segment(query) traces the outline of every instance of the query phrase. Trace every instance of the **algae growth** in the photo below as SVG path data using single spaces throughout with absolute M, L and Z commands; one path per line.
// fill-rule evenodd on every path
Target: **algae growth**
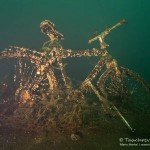
M 64 50 L 60 42 L 63 38 L 63 35 L 57 31 L 55 26 L 52 22 L 45 20 L 40 25 L 41 31 L 48 36 L 49 41 L 44 43 L 40 52 L 21 47 L 12 47 L 0 53 L 0 59 L 1 63 L 7 65 L 6 70 L 8 71 L 5 76 L 1 75 L 1 96 L 0 108 L 1 128 L 17 131 L 24 133 L 35 133 L 33 134 L 43 133 L 47 134 L 52 133 L 62 134 L 63 133 L 71 135 L 71 140 L 77 140 L 82 137 L 84 130 L 98 127 L 107 118 L 118 118 L 134 133 L 134 129 L 123 114 L 127 112 L 133 113 L 132 108 L 134 101 L 136 98 L 137 90 L 142 90 L 148 93 L 150 89 L 148 84 L 138 75 L 126 68 L 119 66 L 116 60 L 112 58 L 107 49 L 109 45 L 105 43 L 105 39 L 113 29 L 126 23 L 126 21 L 122 20 L 113 26 L 105 30 L 100 34 L 89 40 L 89 44 L 95 41 L 98 41 L 100 45 L 99 49 L 94 48 L 91 50 L 81 50 L 75 51 L 70 49 Z M 76 57 L 97 57 L 99 60 L 91 72 L 76 89 L 72 83 L 72 79 L 69 78 L 65 70 L 66 64 L 62 61 L 67 58 L 72 59 Z

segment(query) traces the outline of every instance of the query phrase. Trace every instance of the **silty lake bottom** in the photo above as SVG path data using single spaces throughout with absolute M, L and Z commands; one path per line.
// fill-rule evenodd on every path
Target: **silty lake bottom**
M 128 116 L 137 129 L 138 130 L 134 132 L 136 133 L 131 133 L 131 131 L 127 130 L 122 123 L 118 120 L 105 121 L 101 121 L 101 123 L 98 128 L 94 129 L 91 130 L 87 129 L 83 131 L 83 137 L 82 137 L 77 141 L 72 141 L 70 137 L 70 135 L 64 135 L 63 133 L 59 135 L 56 133 L 51 132 L 46 135 L 47 134 L 43 135 L 42 134 L 38 135 L 24 134 L 24 135 L 12 132 L 13 131 L 9 132 L 8 129 L 4 131 L 5 130 L 1 131 L 0 138 L 0 146 L 2 150 L 56 150 L 92 150 L 90 149 L 97 150 L 108 150 L 112 149 L 119 150 L 123 148 L 126 149 L 144 149 L 149 148 L 149 145 L 147 146 L 142 146 L 138 144 L 148 144 L 150 143 L 148 142 L 141 142 L 134 141 L 138 139 L 144 140 L 142 139 L 148 139 L 149 141 L 149 132 L 150 134 L 149 125 L 150 127 L 149 120 L 149 116 L 138 116 L 134 117 Z M 122 146 L 121 143 L 125 144 L 129 144 L 131 145 Z

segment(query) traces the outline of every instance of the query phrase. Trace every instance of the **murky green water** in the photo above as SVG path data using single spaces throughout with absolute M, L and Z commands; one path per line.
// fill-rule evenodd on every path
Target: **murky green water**
M 64 34 L 65 39 L 62 42 L 64 48 L 70 48 L 74 50 L 91 48 L 96 46 L 95 44 L 91 45 L 88 45 L 88 39 L 92 36 L 95 31 L 101 32 L 106 27 L 115 23 L 122 18 L 126 19 L 129 22 L 124 26 L 117 29 L 111 33 L 107 40 L 110 45 L 109 51 L 112 56 L 117 59 L 118 63 L 123 66 L 127 67 L 138 73 L 148 82 L 150 82 L 150 58 L 149 60 L 150 52 L 150 45 L 149 47 L 150 40 L 149 36 L 150 32 L 150 15 L 149 11 L 150 7 L 150 1 L 138 0 L 128 0 L 124 1 L 116 0 L 117 1 L 109 0 L 75 0 L 77 1 L 69 0 L 16 0 L 0 0 L 0 50 L 2 51 L 10 45 L 14 45 L 26 47 L 39 50 L 47 39 L 41 32 L 39 28 L 40 22 L 46 19 L 52 20 L 56 25 L 57 29 Z M 121 149 L 120 145 L 119 138 L 150 138 L 149 133 L 150 133 L 149 126 L 149 115 L 144 115 L 140 116 L 136 115 L 134 116 L 127 116 L 132 123 L 138 130 L 137 134 L 132 134 L 126 130 L 126 128 L 119 122 L 115 123 L 111 127 L 110 123 L 101 126 L 99 130 L 91 133 L 86 132 L 84 137 L 80 140 L 76 142 L 71 141 L 69 136 L 63 136 L 56 140 L 50 138 L 36 137 L 37 139 L 28 135 L 24 136 L 12 135 L 6 133 L 0 135 L 0 149 L 10 150 L 31 149 L 38 149 L 42 150 L 47 149 L 57 149 L 59 150 L 64 149 L 68 150 L 72 149 L 87 150 L 94 149 L 98 150 L 105 149 Z M 79 81 L 83 81 L 94 65 L 98 61 L 94 59 L 90 60 L 91 59 L 86 60 L 82 59 L 79 61 L 76 59 L 69 62 L 67 70 L 70 77 Z M 147 101 L 145 105 L 150 104 Z M 139 148 L 143 149 L 146 147 L 141 147 Z M 137 149 L 137 147 L 133 147 L 132 148 Z
M 39 29 L 40 22 L 46 19 L 52 20 L 56 25 L 57 29 L 64 34 L 65 39 L 62 43 L 65 48 L 80 49 L 85 49 L 90 47 L 94 47 L 96 45 L 89 46 L 87 42 L 90 36 L 92 36 L 95 31 L 101 32 L 104 28 L 115 23 L 119 20 L 124 18 L 129 22 L 125 26 L 115 30 L 108 38 L 108 42 L 110 45 L 110 52 L 118 61 L 122 65 L 130 68 L 142 75 L 146 80 L 150 82 L 150 72 L 148 68 L 150 64 L 149 57 L 150 53 L 149 48 L 150 37 L 149 39 L 150 27 L 150 12 L 149 14 L 150 2 L 148 1 L 140 0 L 132 1 L 128 0 L 124 1 L 116 0 L 117 1 L 109 0 L 78 0 L 74 1 L 68 0 L 57 0 L 59 1 L 51 0 L 12 0 L 0 0 L 0 17 L 1 21 L 0 26 L 0 49 L 2 50 L 10 45 L 15 45 L 27 47 L 34 49 L 40 49 L 43 43 L 47 39 L 43 35 Z M 69 75 L 78 79 L 83 79 L 90 70 L 88 69 L 93 62 L 87 65 L 86 63 L 80 64 L 75 64 L 71 63 L 72 66 L 76 68 L 76 70 L 72 70 L 68 69 Z

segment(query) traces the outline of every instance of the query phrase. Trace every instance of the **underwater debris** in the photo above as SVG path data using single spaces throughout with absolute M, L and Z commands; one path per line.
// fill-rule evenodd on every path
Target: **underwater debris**
M 126 79 L 131 78 L 141 84 L 149 93 L 149 85 L 137 75 L 128 69 L 119 66 L 116 60 L 111 57 L 107 49 L 106 49 L 109 45 L 105 43 L 106 36 L 115 28 L 124 24 L 126 20 L 122 20 L 110 28 L 107 29 L 99 35 L 88 41 L 91 43 L 98 40 L 101 49 L 83 50 L 74 51 L 70 49 L 65 50 L 59 42 L 63 39 L 63 35 L 57 31 L 55 25 L 47 19 L 40 24 L 41 31 L 49 37 L 49 41 L 44 43 L 40 53 L 35 50 L 30 50 L 26 48 L 16 47 L 12 47 L 0 53 L 0 61 L 9 65 L 11 64 L 13 69 L 10 76 L 1 82 L 0 86 L 1 90 L 0 97 L 1 98 L 0 105 L 0 117 L 3 121 L 5 127 L 12 122 L 14 128 L 22 130 L 26 132 L 38 131 L 49 131 L 53 129 L 58 132 L 67 132 L 71 133 L 71 139 L 76 140 L 79 138 L 74 134 L 77 130 L 86 126 L 92 126 L 99 123 L 99 118 L 104 114 L 115 115 L 119 117 L 132 132 L 134 130 L 119 110 L 121 106 L 114 104 L 113 98 L 119 103 L 131 96 L 130 93 L 129 85 L 126 85 Z M 73 86 L 71 80 L 67 75 L 65 69 L 65 65 L 62 59 L 78 57 L 92 57 L 92 56 L 100 58 L 100 59 L 91 72 L 76 90 Z M 99 100 L 90 100 L 88 93 L 92 93 L 96 95 Z M 117 97 L 121 97 L 122 99 L 117 101 Z M 96 80 L 96 84 L 92 81 Z M 9 90 L 9 94 L 5 95 Z M 58 76 L 58 71 L 60 75 Z

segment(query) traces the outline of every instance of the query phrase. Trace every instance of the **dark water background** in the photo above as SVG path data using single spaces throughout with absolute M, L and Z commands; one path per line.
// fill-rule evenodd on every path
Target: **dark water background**
M 129 22 L 127 24 L 113 31 L 107 39 L 108 44 L 110 44 L 109 51 L 111 55 L 115 58 L 121 66 L 127 67 L 140 74 L 146 81 L 150 83 L 150 36 L 149 38 L 150 30 L 150 1 L 146 0 L 127 0 L 125 1 L 117 0 L 56 0 L 0 0 L 0 52 L 12 45 L 22 46 L 27 48 L 39 50 L 47 39 L 41 32 L 39 28 L 40 22 L 46 19 L 53 21 L 60 32 L 64 34 L 65 39 L 62 43 L 64 48 L 70 48 L 74 50 L 91 48 L 96 46 L 96 44 L 88 45 L 88 41 L 95 31 L 101 32 L 106 27 L 114 24 L 121 19 L 125 19 Z M 106 149 L 110 149 L 115 145 L 116 150 L 121 148 L 117 146 L 119 137 L 133 137 L 123 130 L 122 132 L 117 131 L 119 124 L 118 124 L 115 131 L 112 131 L 107 133 L 102 131 L 93 143 L 92 139 L 87 142 L 89 142 L 85 147 L 83 146 L 84 142 L 79 143 L 76 149 L 92 149 L 95 145 L 95 149 L 101 149 L 101 144 L 108 144 Z M 69 60 L 67 71 L 69 76 L 78 80 L 84 80 L 84 79 L 96 63 L 96 59 L 75 59 L 70 61 Z M 147 116 L 146 117 L 136 116 L 137 121 L 132 124 L 138 127 L 144 123 L 148 124 L 149 120 Z M 144 131 L 144 135 L 140 130 L 141 133 L 138 137 L 147 136 L 148 130 L 141 127 Z M 135 124 L 139 122 L 139 126 Z M 131 118 L 132 121 L 134 119 L 130 116 Z M 149 129 L 148 125 L 145 126 Z
M 150 83 L 150 68 L 149 70 L 150 62 L 150 45 L 149 47 L 150 40 L 149 36 L 150 32 L 150 15 L 149 11 L 150 7 L 150 1 L 142 0 L 128 0 L 124 1 L 118 0 L 75 0 L 77 1 L 69 0 L 4 0 L 0 0 L 0 49 L 1 51 L 10 45 L 17 45 L 39 50 L 44 42 L 48 39 L 40 32 L 39 27 L 40 22 L 46 19 L 53 21 L 56 25 L 57 29 L 64 34 L 65 39 L 62 43 L 65 48 L 70 48 L 74 50 L 79 49 L 85 49 L 94 47 L 96 45 L 89 46 L 87 42 L 90 37 L 92 36 L 95 31 L 101 32 L 106 27 L 115 23 L 121 19 L 125 18 L 128 22 L 126 25 L 117 29 L 111 33 L 107 40 L 110 45 L 110 52 L 113 57 L 117 59 L 119 64 L 127 67 L 137 72 L 146 80 Z M 83 61 L 77 64 L 77 61 L 73 61 L 70 66 L 75 67 L 75 69 L 69 69 L 68 71 L 70 76 L 80 80 L 80 79 L 84 79 L 86 75 L 90 72 L 90 68 L 95 62 L 88 63 Z

